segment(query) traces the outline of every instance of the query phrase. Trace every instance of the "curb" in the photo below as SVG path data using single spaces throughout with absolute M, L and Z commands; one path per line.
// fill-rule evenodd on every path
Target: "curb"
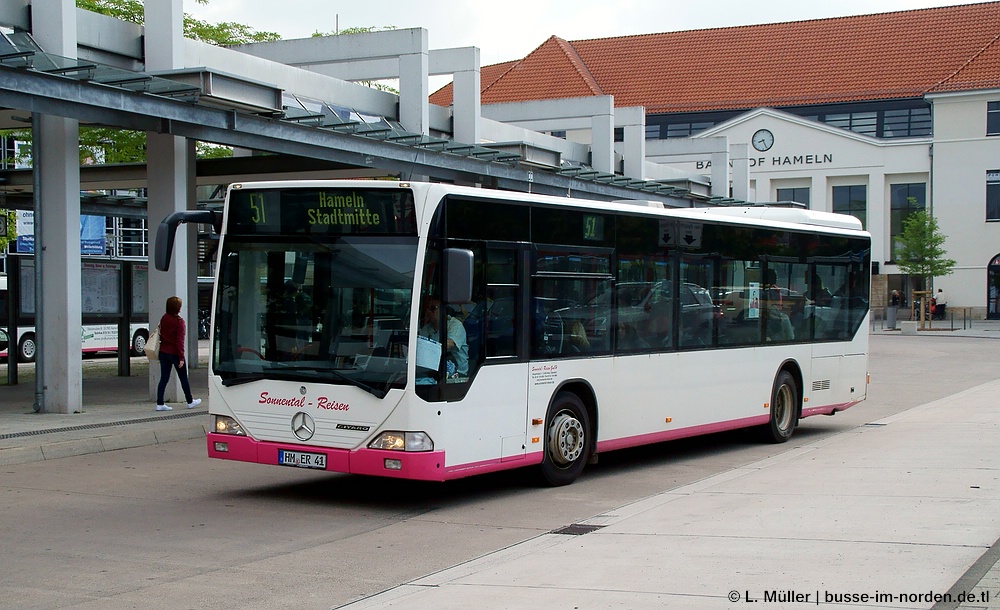
M 205 437 L 208 431 L 207 425 L 193 422 L 184 422 L 179 424 L 154 430 L 119 431 L 115 433 L 78 439 L 40 441 L 36 444 L 4 448 L 0 448 L 0 466 L 28 463 L 138 447 L 162 444 Z

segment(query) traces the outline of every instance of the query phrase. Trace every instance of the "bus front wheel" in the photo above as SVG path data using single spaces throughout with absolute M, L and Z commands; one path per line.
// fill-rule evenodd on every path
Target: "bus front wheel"
M 26 333 L 21 339 L 18 344 L 18 361 L 24 363 L 30 363 L 35 361 L 37 347 L 35 341 L 34 333 Z
M 582 472 L 592 450 L 592 444 L 589 416 L 584 404 L 578 396 L 570 392 L 560 392 L 555 397 L 549 408 L 546 420 L 545 449 L 540 472 L 545 483 L 551 486 L 560 486 L 572 483 Z
M 799 416 L 799 388 L 792 374 L 785 369 L 778 373 L 773 386 L 770 407 L 770 416 L 769 423 L 762 427 L 762 435 L 765 440 L 774 443 L 783 443 L 790 439 L 797 425 Z

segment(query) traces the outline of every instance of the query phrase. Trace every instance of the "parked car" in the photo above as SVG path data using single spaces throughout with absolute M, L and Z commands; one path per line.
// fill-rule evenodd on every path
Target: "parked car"
M 728 320 L 742 320 L 748 317 L 747 309 L 753 307 L 757 309 L 765 305 L 771 307 L 776 308 L 789 317 L 802 313 L 806 303 L 805 297 L 799 292 L 781 287 L 759 288 L 757 296 L 760 302 L 755 306 L 752 302 L 752 290 L 748 287 L 718 287 L 713 289 L 716 296 L 714 301 Z

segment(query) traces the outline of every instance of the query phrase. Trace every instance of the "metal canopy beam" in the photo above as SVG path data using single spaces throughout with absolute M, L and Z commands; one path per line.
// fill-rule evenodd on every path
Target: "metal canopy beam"
M 198 185 L 215 185 L 221 182 L 245 181 L 247 176 L 253 176 L 255 180 L 262 179 L 272 180 L 289 179 L 316 179 L 327 175 L 345 177 L 376 176 L 377 170 L 362 171 L 345 165 L 316 159 L 274 154 L 263 156 L 235 157 L 195 160 Z M 141 188 L 147 185 L 147 169 L 144 163 L 80 166 L 81 191 Z M 30 193 L 33 189 L 33 177 L 31 168 L 21 168 L 0 171 L 5 180 L 2 185 L 11 197 L 11 191 L 19 193 Z
M 0 67 L 0 106 L 124 128 L 165 133 L 218 144 L 303 156 L 365 168 L 377 168 L 398 174 L 405 179 L 412 175 L 424 175 L 439 179 L 479 183 L 511 190 L 606 200 L 639 198 L 659 200 L 672 207 L 690 207 L 689 201 L 522 167 L 385 142 L 224 110 L 82 82 L 62 77 Z

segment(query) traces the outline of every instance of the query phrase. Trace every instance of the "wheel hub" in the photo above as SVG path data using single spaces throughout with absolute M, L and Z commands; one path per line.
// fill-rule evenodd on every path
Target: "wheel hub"
M 568 414 L 563 413 L 556 416 L 549 430 L 548 441 L 549 453 L 554 462 L 565 465 L 571 463 L 580 457 L 584 449 L 585 442 L 583 426 L 580 421 Z
M 792 415 L 792 409 L 791 405 L 792 401 L 790 388 L 783 385 L 779 389 L 776 395 L 774 418 L 780 430 L 786 430 L 791 425 Z

